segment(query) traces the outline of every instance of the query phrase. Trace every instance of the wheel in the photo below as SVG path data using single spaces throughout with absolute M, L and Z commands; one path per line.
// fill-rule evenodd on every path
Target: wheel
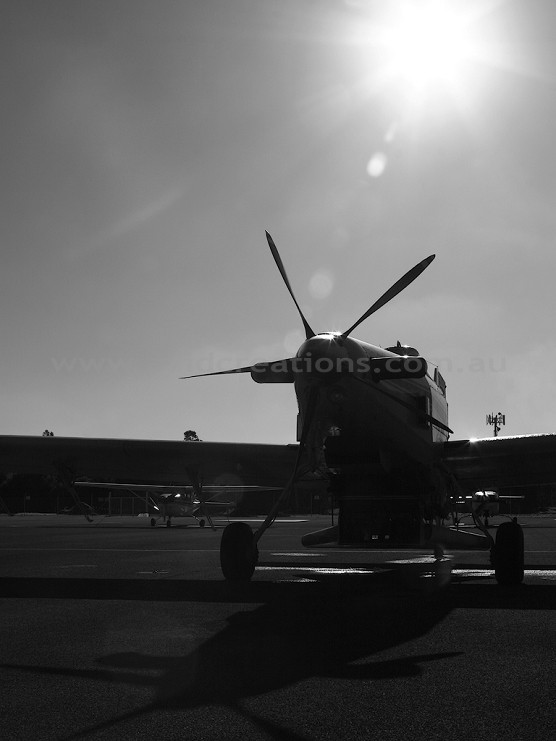
M 204 528 L 205 526 L 205 521 L 204 519 L 200 519 L 199 522 L 199 527 Z
M 168 518 L 166 523 L 166 527 L 171 527 L 171 520 L 172 519 Z
M 505 522 L 498 527 L 494 551 L 495 578 L 500 585 L 518 585 L 523 581 L 524 573 L 524 540 L 523 531 L 516 518 L 511 521 Z
M 150 519 L 150 523 L 151 527 L 155 527 L 156 523 L 156 519 L 154 517 Z
M 250 580 L 253 574 L 258 557 L 258 551 L 253 538 L 253 532 L 248 524 L 240 522 L 235 522 L 228 525 L 223 532 L 220 549 L 220 561 L 223 574 L 226 580 Z

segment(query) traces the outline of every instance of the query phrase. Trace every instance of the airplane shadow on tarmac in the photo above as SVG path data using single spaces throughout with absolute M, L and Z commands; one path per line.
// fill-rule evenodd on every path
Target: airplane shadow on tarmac
M 151 703 L 84 729 L 66 739 L 80 738 L 162 709 L 184 710 L 207 704 L 220 704 L 232 708 L 275 738 L 294 741 L 300 737 L 279 725 L 255 716 L 241 705 L 244 699 L 270 692 L 314 676 L 370 680 L 421 675 L 424 662 L 452 659 L 462 653 L 457 651 L 408 656 L 385 661 L 372 661 L 373 654 L 412 640 L 427 633 L 455 607 L 478 600 L 482 606 L 524 608 L 549 602 L 547 587 L 526 587 L 505 590 L 494 584 L 463 585 L 461 581 L 440 592 L 427 596 L 406 591 L 367 576 L 353 577 L 331 576 L 320 582 L 253 582 L 239 585 L 227 582 L 118 580 L 22 579 L 12 581 L 11 588 L 1 579 L 0 596 L 107 599 L 168 600 L 172 591 L 174 600 L 261 603 L 256 609 L 234 613 L 223 629 L 185 656 L 156 656 L 133 652 L 109 654 L 97 658 L 98 669 L 79 670 L 51 667 L 17 667 L 34 671 L 152 687 L 154 696 Z M 145 672 L 155 670 L 157 675 L 146 676 Z

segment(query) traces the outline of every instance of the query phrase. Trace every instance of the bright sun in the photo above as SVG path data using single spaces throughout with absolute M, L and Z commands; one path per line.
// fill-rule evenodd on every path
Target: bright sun
M 376 96 L 384 106 L 386 127 L 383 139 L 372 154 L 367 164 L 367 174 L 373 178 L 379 178 L 389 166 L 388 148 L 401 131 L 436 130 L 437 123 L 446 124 L 454 115 L 472 124 L 478 108 L 477 103 L 484 94 L 489 76 L 481 74 L 485 69 L 517 70 L 509 47 L 505 47 L 504 40 L 496 37 L 496 31 L 490 17 L 509 0 L 367 0 L 343 0 L 354 10 L 346 27 L 346 40 L 354 53 L 349 59 L 353 67 L 353 89 L 363 105 Z
M 463 19 L 447 8 L 446 3 L 435 3 L 403 6 L 392 24 L 384 28 L 383 45 L 388 74 L 405 82 L 415 91 L 422 91 L 438 84 L 446 85 L 455 83 L 463 65 L 471 53 L 470 42 L 466 35 L 466 25 Z
M 368 82 L 374 90 L 392 88 L 411 102 L 428 98 L 430 94 L 450 93 L 457 97 L 463 94 L 468 82 L 467 78 L 472 68 L 471 62 L 477 62 L 481 56 L 475 36 L 476 22 L 484 13 L 479 13 L 473 3 L 469 4 L 460 0 L 391 0 L 383 6 L 386 12 L 378 23 L 376 18 L 366 24 L 360 17 L 359 27 L 353 36 L 363 54 L 362 61 L 370 64 L 372 72 L 368 76 Z M 503 0 L 492 0 L 489 6 Z

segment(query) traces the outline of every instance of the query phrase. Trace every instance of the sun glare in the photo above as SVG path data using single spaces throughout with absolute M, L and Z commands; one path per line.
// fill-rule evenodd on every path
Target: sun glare
M 473 69 L 477 63 L 484 63 L 484 41 L 477 36 L 478 22 L 504 0 L 485 0 L 480 6 L 458 0 L 391 0 L 383 5 L 384 12 L 380 17 L 360 15 L 352 29 L 352 43 L 358 46 L 361 54 L 359 61 L 366 68 L 364 85 L 374 93 L 389 91 L 411 107 L 417 102 L 447 94 L 459 100 L 467 95 L 472 79 Z
M 434 3 L 427 6 L 422 4 L 403 7 L 393 25 L 384 29 L 384 48 L 389 74 L 406 82 L 416 92 L 433 85 L 454 82 L 470 52 L 470 42 L 466 37 L 465 21 L 454 12 L 450 12 L 445 3 Z

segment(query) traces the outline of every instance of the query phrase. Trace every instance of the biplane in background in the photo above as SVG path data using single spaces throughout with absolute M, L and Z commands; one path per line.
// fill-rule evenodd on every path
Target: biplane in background
M 187 486 L 104 482 L 76 481 L 74 484 L 77 489 L 86 488 L 97 490 L 106 490 L 111 493 L 116 492 L 121 495 L 126 493 L 144 502 L 145 512 L 151 515 L 149 522 L 153 528 L 161 518 L 167 527 L 171 527 L 173 518 L 193 518 L 202 529 L 207 522 L 214 529 L 212 517 L 223 516 L 227 518 L 237 507 L 246 491 L 259 491 L 260 487 L 229 486 L 224 485 L 201 487 L 197 498 L 192 487 Z M 221 500 L 221 496 L 233 496 L 233 501 Z M 112 514 L 110 507 L 108 514 Z
M 484 491 L 477 491 L 462 498 L 458 498 L 454 503 L 454 523 L 458 526 L 462 523 L 464 519 L 471 517 L 474 521 L 477 516 L 483 517 L 485 526 L 489 528 L 489 519 L 500 514 L 500 501 L 510 501 L 510 511 L 512 499 L 521 501 L 525 499 L 525 495 L 500 495 L 498 491 L 494 490 L 486 490 Z M 512 518 L 509 514 L 505 516 Z

